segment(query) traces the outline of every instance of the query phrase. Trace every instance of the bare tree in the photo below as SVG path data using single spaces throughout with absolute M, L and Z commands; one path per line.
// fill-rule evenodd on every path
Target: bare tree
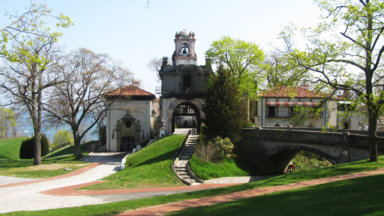
M 37 165 L 41 163 L 40 132 L 41 132 L 42 112 L 43 92 L 48 88 L 58 83 L 58 78 L 54 72 L 49 69 L 55 64 L 57 57 L 57 49 L 53 46 L 62 33 L 56 32 L 51 32 L 49 28 L 45 26 L 44 18 L 53 18 L 57 20 L 57 26 L 65 27 L 69 27 L 72 23 L 69 18 L 63 15 L 52 15 L 50 10 L 44 5 L 40 5 L 32 4 L 26 12 L 20 15 L 11 15 L 11 20 L 9 25 L 5 26 L 0 29 L 1 36 L 0 41 L 0 57 L 4 58 L 8 63 L 5 67 L 0 70 L 0 87 L 3 91 L 3 93 L 9 96 L 9 104 L 16 104 L 25 106 L 31 118 L 34 130 L 34 160 L 33 164 Z
M 66 59 L 64 64 L 60 65 L 57 69 L 60 75 L 65 81 L 55 87 L 52 92 L 50 101 L 45 105 L 45 109 L 48 113 L 49 118 L 60 123 L 68 124 L 71 128 L 73 133 L 75 150 L 74 154 L 77 158 L 82 156 L 80 145 L 82 139 L 101 119 L 105 110 L 109 107 L 105 100 L 104 94 L 124 85 L 132 82 L 132 74 L 126 69 L 118 65 L 112 63 L 111 59 L 105 54 L 97 54 L 89 50 L 83 48 L 69 54 Z

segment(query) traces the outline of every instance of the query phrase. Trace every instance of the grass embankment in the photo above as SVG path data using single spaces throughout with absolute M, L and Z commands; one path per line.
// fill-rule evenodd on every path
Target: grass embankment
M 249 172 L 240 168 L 239 167 L 234 159 L 224 159 L 223 161 L 216 163 L 203 161 L 203 160 L 195 155 L 193 155 L 190 161 L 190 165 L 191 169 L 194 173 L 196 175 L 203 180 L 206 180 L 216 178 L 235 176 L 249 176 Z
M 74 146 L 72 145 L 70 145 L 50 153 L 43 157 L 45 158 L 43 159 L 47 158 L 51 158 L 58 157 L 66 155 L 70 155 L 74 154 Z M 90 147 L 90 145 L 95 141 L 90 141 L 83 144 L 81 144 L 81 151 L 82 151 L 84 156 L 88 154 Z
M 185 138 L 185 135 L 173 135 L 161 139 L 133 154 L 128 156 L 126 162 L 126 168 L 106 178 L 107 182 L 105 183 L 95 185 L 84 188 L 85 189 L 94 189 L 99 190 L 106 189 L 129 188 L 157 187 L 161 187 L 183 185 L 181 181 L 176 177 L 171 168 L 171 165 L 173 161 L 173 157 L 182 144 Z
M 17 212 L 4 215 L 24 215 L 28 216 L 61 215 L 88 215 L 114 215 L 127 210 L 191 199 L 228 193 L 250 189 L 288 184 L 313 179 L 378 169 L 384 167 L 384 156 L 381 156 L 379 162 L 373 162 L 361 161 L 312 170 L 302 171 L 287 175 L 281 175 L 255 182 L 230 187 L 213 189 L 194 192 L 147 198 L 97 205 L 58 209 L 29 212 Z M 313 213 L 319 215 L 350 215 L 348 214 L 342 214 L 344 210 L 343 206 L 348 202 L 355 209 L 360 206 L 362 208 L 354 212 L 350 211 L 351 215 L 359 213 L 363 215 L 362 211 L 376 215 L 381 215 L 384 208 L 382 198 L 377 198 L 378 195 L 382 195 L 384 191 L 378 191 L 384 189 L 380 186 L 383 181 L 383 177 L 376 176 L 366 178 L 328 184 L 287 192 L 289 195 L 280 199 L 281 203 L 285 200 L 295 204 L 288 208 L 294 208 L 298 205 L 299 213 L 286 214 L 282 210 L 282 205 L 277 205 L 273 196 L 284 193 L 276 193 L 260 197 L 260 199 L 269 198 L 262 206 L 267 205 L 273 207 L 268 211 L 276 211 L 275 215 L 311 215 L 306 213 L 308 210 L 306 206 L 316 206 L 322 210 L 330 212 L 335 211 L 331 214 L 321 214 Z M 342 185 L 346 191 L 336 191 L 325 198 L 330 199 L 335 203 L 329 206 L 333 209 L 324 209 L 328 206 L 318 205 L 311 200 L 316 196 L 314 193 L 316 188 L 323 188 L 324 192 L 342 188 L 337 185 Z M 240 212 L 241 205 L 239 205 L 234 215 L 242 215 L 237 213 L 238 208 Z M 349 199 L 344 199 L 343 194 L 349 194 Z M 250 210 L 248 214 L 255 214 L 254 210 Z M 244 207 L 241 211 L 245 212 L 248 207 Z M 354 193 L 356 193 L 355 198 L 350 198 Z M 259 204 L 255 200 L 252 205 Z M 355 181 L 361 182 L 354 186 Z M 337 195 L 339 197 L 334 199 L 332 197 Z
M 14 137 L 16 138 L 0 139 L 0 159 L 11 160 L 19 160 L 20 158 L 20 153 L 19 155 L 20 150 L 21 142 L 26 139 L 28 138 L 26 137 Z
M 44 178 L 51 177 L 64 174 L 84 167 L 87 163 L 76 161 L 74 157 L 70 155 L 63 156 L 59 158 L 51 158 L 53 159 L 44 158 L 42 161 L 43 165 L 36 166 L 32 166 L 33 162 L 33 159 L 20 159 L 19 155 L 21 143 L 27 137 L 15 137 L 17 138 L 4 139 L 0 140 L 0 175 L 9 176 L 29 178 Z

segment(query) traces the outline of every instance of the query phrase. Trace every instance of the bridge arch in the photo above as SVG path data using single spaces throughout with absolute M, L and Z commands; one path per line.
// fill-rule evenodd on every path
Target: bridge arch
M 278 170 L 285 172 L 290 163 L 300 151 L 305 151 L 310 152 L 319 156 L 325 159 L 333 164 L 337 164 L 337 158 L 320 149 L 314 148 L 310 146 L 299 145 L 290 143 L 290 144 L 285 143 L 283 144 L 287 147 L 279 148 L 280 149 L 276 153 L 271 155 L 270 157 L 273 162 L 275 167 L 278 167 Z
M 314 153 L 328 160 L 333 164 L 345 163 L 347 162 L 361 160 L 369 158 L 369 152 L 367 144 L 367 135 L 361 134 L 352 134 L 348 132 L 322 132 L 320 129 L 316 130 L 309 130 L 286 128 L 250 128 L 242 130 L 243 134 L 242 140 L 239 144 L 239 149 L 242 154 L 247 157 L 248 161 L 253 165 L 254 169 L 260 173 L 269 174 L 283 173 L 286 167 L 299 150 L 303 150 Z M 384 137 L 377 137 L 378 147 L 380 152 L 384 152 Z

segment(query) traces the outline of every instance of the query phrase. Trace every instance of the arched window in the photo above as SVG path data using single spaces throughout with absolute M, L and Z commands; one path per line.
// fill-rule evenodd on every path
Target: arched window
M 182 55 L 187 56 L 189 55 L 189 47 L 187 43 L 183 43 L 182 46 L 181 50 L 182 48 Z

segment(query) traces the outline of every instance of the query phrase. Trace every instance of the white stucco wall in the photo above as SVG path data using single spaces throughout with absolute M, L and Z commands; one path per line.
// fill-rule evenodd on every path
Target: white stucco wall
M 141 126 L 140 137 L 145 139 L 140 141 L 142 142 L 150 139 L 151 119 L 151 107 L 152 103 L 148 100 L 125 100 L 123 101 L 114 101 L 113 103 L 107 111 L 107 123 L 106 121 L 107 126 L 106 137 L 107 135 L 106 142 L 107 140 L 106 147 L 107 151 L 120 151 L 117 149 L 116 130 L 115 132 L 117 122 L 123 118 L 128 112 L 134 118 L 139 121 Z

